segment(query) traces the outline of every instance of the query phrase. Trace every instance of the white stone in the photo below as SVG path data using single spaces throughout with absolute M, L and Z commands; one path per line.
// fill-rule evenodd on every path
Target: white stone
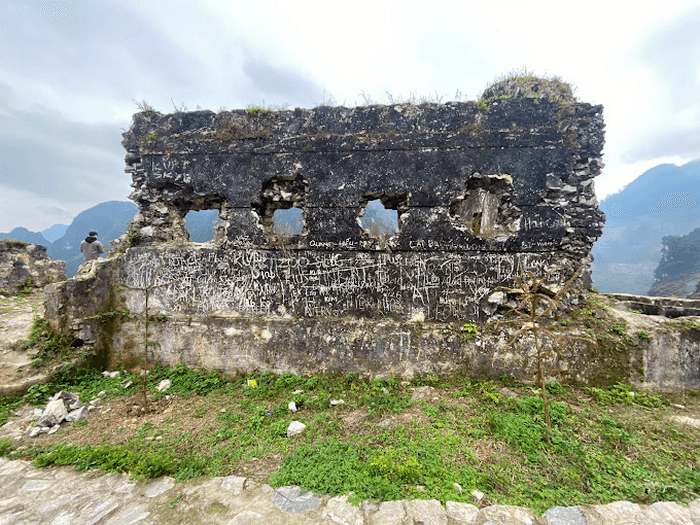
M 525 508 L 514 506 L 492 506 L 482 509 L 481 513 L 484 518 L 495 523 L 533 525 L 540 523 L 539 519 L 533 512 Z
M 168 379 L 163 379 L 159 384 L 157 388 L 158 391 L 162 392 L 168 389 L 172 386 L 172 381 Z
M 490 303 L 499 305 L 504 304 L 507 298 L 507 297 L 505 293 L 501 291 L 497 291 L 488 296 L 487 301 Z
M 445 509 L 438 500 L 414 500 L 406 502 L 406 508 L 408 512 L 413 518 L 413 523 L 420 523 L 424 525 L 448 525 L 447 513 Z
M 475 489 L 471 491 L 472 498 L 473 497 L 476 502 L 476 503 L 480 503 L 483 499 L 485 495 L 483 495 L 485 494 L 477 489 Z
M 306 428 L 306 425 L 298 421 L 294 421 L 287 427 L 287 436 L 292 437 L 303 433 Z
M 327 503 L 323 512 L 323 517 L 330 520 L 334 523 L 342 525 L 364 525 L 364 519 L 360 508 L 351 504 L 347 500 L 347 495 L 331 498 Z
M 657 502 L 648 507 L 643 508 L 643 512 L 646 518 L 649 523 L 665 523 L 677 525 L 694 525 L 691 515 L 691 511 L 674 502 Z
M 335 406 L 339 405 L 344 404 L 344 400 L 342 399 L 338 399 L 340 400 L 330 400 L 330 404 L 331 406 Z
M 245 489 L 245 486 L 247 478 L 243 477 L 235 476 L 229 476 L 221 479 L 221 488 L 235 496 L 242 494 Z
M 67 414 L 67 410 L 62 399 L 58 399 L 49 402 L 47 405 L 38 421 L 38 426 L 53 426 L 62 422 Z
M 288 403 L 288 408 L 291 412 L 295 412 L 297 411 L 297 407 L 295 402 L 293 401 Z
M 670 419 L 675 422 L 690 426 L 696 428 L 700 428 L 700 419 L 691 418 L 686 416 L 672 416 Z
M 411 402 L 419 402 L 419 401 L 432 399 L 435 395 L 435 388 L 431 386 L 414 387 L 411 397 Z
M 604 505 L 596 505 L 589 508 L 596 511 L 604 523 L 619 523 L 623 522 L 633 524 L 638 524 L 645 523 L 643 514 L 640 505 L 625 501 L 616 502 Z
M 373 525 L 403 525 L 405 521 L 406 515 L 405 501 L 401 500 L 397 500 L 395 501 L 391 501 L 383 502 L 379 505 L 379 509 L 370 517 L 369 523 Z
M 144 493 L 146 497 L 152 498 L 164 493 L 173 488 L 174 484 L 175 484 L 173 479 L 167 476 L 156 480 L 150 483 L 146 488 Z
M 87 419 L 89 412 L 89 408 L 84 406 L 67 414 L 64 421 L 71 422 L 77 420 Z

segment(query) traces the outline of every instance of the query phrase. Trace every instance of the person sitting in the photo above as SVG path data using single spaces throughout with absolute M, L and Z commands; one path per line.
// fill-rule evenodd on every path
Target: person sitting
M 97 240 L 98 235 L 97 232 L 91 231 L 86 239 L 81 242 L 80 246 L 80 250 L 86 262 L 92 260 L 98 259 L 101 253 L 105 251 L 102 244 Z

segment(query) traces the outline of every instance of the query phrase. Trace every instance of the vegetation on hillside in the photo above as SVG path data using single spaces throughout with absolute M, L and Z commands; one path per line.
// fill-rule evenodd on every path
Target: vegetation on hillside
M 681 236 L 677 235 L 663 236 L 662 241 L 662 255 L 658 266 L 654 273 L 655 282 L 652 288 L 653 295 L 676 296 L 685 297 L 694 291 L 700 278 L 700 228 L 696 228 L 686 235 Z

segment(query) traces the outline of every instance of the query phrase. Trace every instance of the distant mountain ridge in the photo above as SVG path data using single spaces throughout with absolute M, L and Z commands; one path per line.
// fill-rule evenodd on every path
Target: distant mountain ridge
M 621 191 L 604 199 L 600 204 L 600 208 L 606 215 L 606 222 L 602 235 L 594 245 L 592 251 L 595 260 L 592 267 L 594 286 L 603 292 L 633 293 L 647 295 L 654 283 L 654 273 L 661 258 L 662 238 L 671 235 L 685 235 L 700 226 L 700 159 L 683 165 L 663 164 L 646 171 Z
M 138 210 L 137 206 L 129 201 L 107 201 L 82 212 L 67 226 L 59 224 L 53 226 L 42 233 L 32 232 L 20 226 L 7 233 L 0 233 L 0 239 L 12 239 L 45 246 L 50 257 L 55 260 L 64 260 L 66 264 L 66 273 L 68 277 L 73 277 L 83 260 L 79 250 L 80 243 L 93 230 L 98 232 L 100 242 L 109 250 L 109 243 L 125 233 Z M 204 210 L 197 212 L 189 212 L 186 217 L 186 227 L 190 233 L 190 239 L 194 242 L 206 242 L 215 236 L 214 224 L 218 219 L 218 210 Z M 45 236 L 55 238 L 53 242 Z
M 64 260 L 66 264 L 66 273 L 68 277 L 72 277 L 83 260 L 79 250 L 80 243 L 92 229 L 98 232 L 100 241 L 109 249 L 108 243 L 122 235 L 127 230 L 128 222 L 133 220 L 138 208 L 134 203 L 122 201 L 110 201 L 99 204 L 80 213 L 69 226 L 61 225 L 56 225 L 44 231 L 49 232 L 49 236 L 55 235 L 63 230 L 63 234 L 53 242 L 49 241 L 42 233 L 32 232 L 22 227 L 15 228 L 10 233 L 0 233 L 0 239 L 8 238 L 45 246 L 50 257 L 55 260 Z
M 5 239 L 12 239 L 34 244 L 42 245 L 48 248 L 51 242 L 46 239 L 42 233 L 29 231 L 29 230 L 23 227 L 18 227 L 7 233 L 0 233 L 0 240 Z
M 129 221 L 133 220 L 138 208 L 134 203 L 125 201 L 109 201 L 97 205 L 80 213 L 66 230 L 64 235 L 46 248 L 52 259 L 61 259 L 66 261 L 66 272 L 69 277 L 74 275 L 79 265 L 84 261 L 79 249 L 81 241 L 85 239 L 90 231 L 98 232 L 100 242 L 108 249 L 110 242 L 119 237 L 127 231 Z
M 64 224 L 57 224 L 41 232 L 42 234 L 48 242 L 54 242 L 64 236 L 65 233 L 69 226 Z

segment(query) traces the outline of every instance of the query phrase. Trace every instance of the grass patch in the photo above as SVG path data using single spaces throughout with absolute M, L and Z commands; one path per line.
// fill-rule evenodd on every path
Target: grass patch
M 71 346 L 73 342 L 73 338 L 63 333 L 54 333 L 50 328 L 46 320 L 40 316 L 34 316 L 33 325 L 28 340 L 22 345 L 22 349 L 33 349 L 37 352 L 32 356 L 32 367 L 37 368 L 41 368 L 60 362 L 65 361 L 75 353 L 75 349 Z
M 152 369 L 147 380 L 154 411 L 135 416 L 125 409 L 138 399 L 135 389 L 139 375 L 124 373 L 118 378 L 106 378 L 97 370 L 71 370 L 59 375 L 52 384 L 33 387 L 23 399 L 3 400 L 5 414 L 21 402 L 44 403 L 56 390 L 71 390 L 87 401 L 104 390 L 103 401 L 111 409 L 107 418 L 98 409 L 85 423 L 66 425 L 60 433 L 31 441 L 31 448 L 22 449 L 16 442 L 0 439 L 0 455 L 30 459 L 38 466 L 71 465 L 80 470 L 97 469 L 112 472 L 128 472 L 139 479 L 169 475 L 180 481 L 202 476 L 242 475 L 274 486 L 299 485 L 318 494 L 352 494 L 352 501 L 410 499 L 418 498 L 470 502 L 473 488 L 485 493 L 484 504 L 522 505 L 541 513 L 553 506 L 589 505 L 624 500 L 644 503 L 672 500 L 684 503 L 700 497 L 700 465 L 696 448 L 700 431 L 671 422 L 671 403 L 683 403 L 689 415 L 700 410 L 700 396 L 690 393 L 676 399 L 642 393 L 621 382 L 606 388 L 581 388 L 549 382 L 550 444 L 546 444 L 543 403 L 536 389 L 505 377 L 500 381 L 471 381 L 460 378 L 426 377 L 407 383 L 391 378 L 371 380 L 360 374 L 303 377 L 287 373 L 231 378 L 181 367 Z M 412 389 L 426 384 L 435 388 L 429 399 L 411 402 Z M 285 428 L 295 419 L 308 425 L 305 433 L 288 439 Z M 166 393 L 158 393 L 155 387 L 166 377 L 174 383 Z M 292 413 L 286 405 L 293 400 L 299 411 Z M 257 387 L 248 386 L 248 378 L 256 381 Z M 345 401 L 331 406 L 331 399 Z

